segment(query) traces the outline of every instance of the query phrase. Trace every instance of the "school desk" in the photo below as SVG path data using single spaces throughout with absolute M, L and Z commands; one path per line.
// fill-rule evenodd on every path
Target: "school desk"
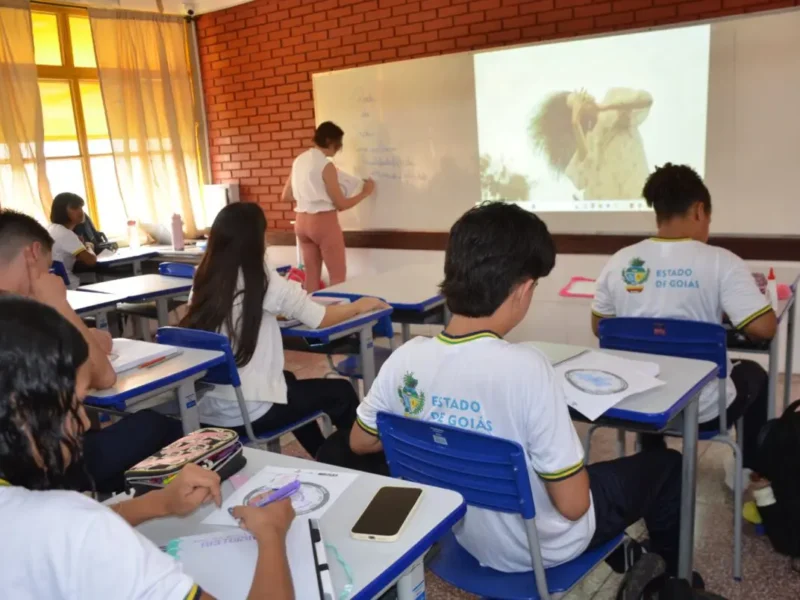
M 365 395 L 371 386 L 375 378 L 376 370 L 374 350 L 373 329 L 380 319 L 392 314 L 392 309 L 388 308 L 360 315 L 344 322 L 329 327 L 314 329 L 301 325 L 280 329 L 284 339 L 284 346 L 289 349 L 329 354 L 336 353 L 331 347 L 332 343 L 342 340 L 351 336 L 357 336 L 359 340 L 359 353 L 362 369 Z M 292 339 L 303 342 L 302 346 L 289 343 Z
M 606 412 L 596 423 L 634 431 L 660 432 L 672 426 L 681 430 L 683 438 L 683 461 L 679 552 L 679 576 L 691 581 L 695 516 L 699 396 L 703 388 L 717 377 L 718 367 L 712 362 L 656 355 L 603 350 L 603 352 L 631 359 L 657 363 L 660 368 L 659 379 L 665 382 L 663 386 L 627 398 Z M 558 363 L 587 349 L 575 346 L 537 342 L 529 343 L 541 351 L 554 363 Z
M 410 339 L 410 325 L 415 324 L 445 324 L 448 319 L 446 312 L 445 301 L 439 290 L 439 286 L 444 276 L 442 266 L 438 261 L 427 264 L 410 265 L 371 275 L 362 275 L 349 279 L 343 283 L 326 288 L 320 292 L 327 296 L 339 294 L 347 296 L 374 296 L 382 299 L 393 308 L 392 321 L 401 324 L 403 344 Z
M 67 290 L 67 296 L 68 302 L 71 307 L 79 316 L 86 317 L 95 317 L 97 321 L 97 329 L 108 329 L 108 312 L 113 311 L 117 304 L 126 301 L 124 297 L 111 294 L 103 294 L 77 290 Z
M 96 268 L 99 271 L 110 268 L 128 265 L 132 267 L 134 276 L 142 273 L 142 263 L 147 260 L 156 257 L 158 253 L 154 247 L 143 246 L 137 249 L 127 248 L 121 248 L 109 256 L 98 257 Z
M 335 547 L 338 554 L 352 572 L 353 588 L 347 597 L 351 600 L 366 600 L 380 597 L 383 592 L 408 575 L 412 567 L 421 561 L 431 546 L 453 528 L 466 514 L 466 505 L 460 494 L 439 488 L 411 483 L 380 476 L 361 473 L 358 478 L 327 511 L 320 520 L 320 529 L 324 542 Z M 355 540 L 350 535 L 350 530 L 378 490 L 385 486 L 421 487 L 424 491 L 419 505 L 397 541 L 388 543 Z M 207 504 L 187 517 L 173 517 L 151 521 L 141 525 L 136 529 L 161 547 L 178 537 L 229 529 L 224 527 L 203 525 L 202 521 L 214 508 Z M 245 448 L 247 463 L 242 472 L 252 476 L 266 466 L 340 471 L 344 469 L 284 455 Z M 333 553 L 329 551 L 327 557 L 336 594 L 335 598 L 339 597 L 347 583 L 345 572 Z M 222 485 L 223 496 L 228 497 L 234 490 L 229 480 Z
M 195 383 L 204 377 L 209 369 L 225 362 L 224 352 L 183 348 L 181 353 L 149 367 L 132 369 L 119 375 L 116 384 L 107 390 L 92 390 L 84 400 L 87 405 L 101 409 L 123 412 L 134 412 L 137 405 L 166 392 L 176 391 L 184 433 L 189 433 L 201 427 L 197 407 Z

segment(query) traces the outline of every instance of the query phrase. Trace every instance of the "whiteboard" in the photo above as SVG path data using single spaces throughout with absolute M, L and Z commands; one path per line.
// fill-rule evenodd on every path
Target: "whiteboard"
M 395 229 L 406 230 L 448 230 L 460 215 L 480 200 L 480 192 L 473 63 L 471 54 L 456 54 L 313 75 L 316 122 L 333 121 L 345 131 L 344 149 L 333 159 L 338 169 L 363 178 L 372 177 L 376 183 L 376 193 L 353 209 L 340 213 L 340 222 L 345 230 Z

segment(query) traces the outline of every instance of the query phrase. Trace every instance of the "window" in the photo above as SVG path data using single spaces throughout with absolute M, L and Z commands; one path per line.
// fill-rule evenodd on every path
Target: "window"
M 43 111 L 47 173 L 53 195 L 66 191 L 77 193 L 86 199 L 88 212 L 96 226 L 111 236 L 123 236 L 125 226 L 125 211 L 120 196 L 97 69 L 90 22 L 84 9 L 32 4 L 32 20 L 36 61 L 38 68 L 39 86 Z

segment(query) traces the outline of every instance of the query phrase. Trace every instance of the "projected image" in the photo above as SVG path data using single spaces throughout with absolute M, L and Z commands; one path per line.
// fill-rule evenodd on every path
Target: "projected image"
M 534 211 L 627 211 L 647 209 L 640 192 L 649 173 L 658 165 L 668 162 L 689 164 L 703 175 L 705 162 L 710 26 L 696 27 L 560 43 L 482 53 L 475 56 L 475 72 L 482 199 L 517 202 Z

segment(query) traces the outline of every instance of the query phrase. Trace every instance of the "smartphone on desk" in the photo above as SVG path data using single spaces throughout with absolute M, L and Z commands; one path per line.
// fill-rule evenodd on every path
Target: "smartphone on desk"
M 387 487 L 380 488 L 351 530 L 351 537 L 360 540 L 391 542 L 397 540 L 408 521 L 419 504 L 423 492 L 421 488 L 407 487 Z

